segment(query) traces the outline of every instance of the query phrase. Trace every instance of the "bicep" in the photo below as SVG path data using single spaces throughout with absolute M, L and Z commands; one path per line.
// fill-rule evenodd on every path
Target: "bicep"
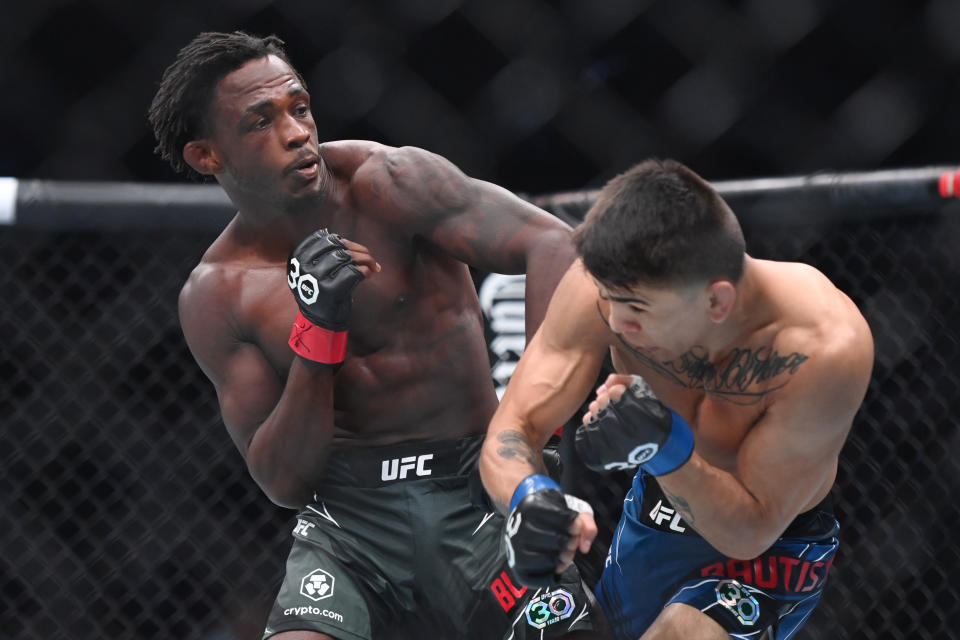
M 249 343 L 238 343 L 223 362 L 219 380 L 215 385 L 223 421 L 234 443 L 245 457 L 250 442 L 258 427 L 266 420 L 277 404 L 282 392 L 281 381 L 258 347 Z
M 241 341 L 233 337 L 229 325 L 221 314 L 193 312 L 203 308 L 185 303 L 184 296 L 181 296 L 180 315 L 182 328 L 187 344 L 197 363 L 214 386 L 221 412 L 221 416 L 231 438 L 241 453 L 245 456 L 249 442 L 258 427 L 270 413 L 278 401 L 282 391 L 281 381 L 259 348 L 251 343 Z
M 742 484 L 764 507 L 781 528 L 787 525 L 835 475 L 838 457 L 851 425 L 853 414 L 843 404 L 812 390 L 842 389 L 843 383 L 836 380 L 834 385 L 822 379 L 822 384 L 813 387 L 808 391 L 799 388 L 790 399 L 772 404 L 745 438 L 738 455 L 737 471 Z M 842 393 L 834 390 L 830 395 Z

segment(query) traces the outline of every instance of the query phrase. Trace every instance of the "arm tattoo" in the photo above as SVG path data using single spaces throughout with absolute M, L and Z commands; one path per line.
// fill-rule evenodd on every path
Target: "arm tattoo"
M 538 473 L 547 473 L 541 456 L 535 455 L 532 447 L 526 437 L 521 432 L 514 430 L 507 430 L 502 432 L 498 435 L 497 439 L 501 446 L 496 451 L 501 458 L 510 460 L 517 459 L 523 460 L 535 468 Z
M 664 489 L 661 484 L 660 488 L 664 495 L 677 511 L 683 519 L 686 524 L 687 524 L 696 531 L 695 520 L 692 510 L 689 504 L 685 499 L 670 492 Z

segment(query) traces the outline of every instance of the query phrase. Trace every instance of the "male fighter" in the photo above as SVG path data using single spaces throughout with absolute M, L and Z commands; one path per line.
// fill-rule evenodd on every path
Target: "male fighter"
M 165 72 L 149 113 L 161 153 L 176 168 L 215 178 L 239 210 L 192 272 L 178 299 L 182 328 L 193 355 L 215 387 L 225 425 L 259 487 L 278 505 L 299 509 L 286 574 L 263 636 L 291 639 L 487 638 L 556 636 L 589 626 L 586 597 L 573 574 L 552 590 L 526 589 L 511 580 L 500 544 L 500 518 L 471 505 L 470 481 L 484 432 L 497 403 L 484 338 L 481 312 L 468 265 L 487 272 L 528 273 L 526 314 L 531 328 L 541 319 L 555 282 L 574 258 L 569 227 L 498 186 L 468 177 L 445 159 L 418 148 L 395 148 L 365 141 L 319 142 L 304 81 L 286 58 L 280 39 L 237 33 L 202 33 L 182 49 Z
M 555 483 L 531 465 L 554 424 L 566 420 L 589 395 L 605 354 L 610 353 L 616 371 L 598 389 L 576 434 L 577 452 L 594 469 L 638 468 L 596 594 L 619 638 L 791 638 L 819 600 L 837 545 L 838 526 L 829 502 L 841 448 L 868 387 L 873 359 L 872 334 L 857 307 L 822 274 L 808 265 L 755 259 L 746 254 L 743 235 L 735 215 L 707 182 L 678 162 L 649 160 L 608 182 L 574 236 L 579 257 L 558 286 L 541 327 L 523 354 L 489 429 L 479 465 L 485 488 L 508 518 L 505 537 L 521 580 L 536 584 L 566 567 L 576 549 L 586 552 L 597 529 L 589 515 L 570 511 Z M 545 545 L 543 531 L 556 535 Z

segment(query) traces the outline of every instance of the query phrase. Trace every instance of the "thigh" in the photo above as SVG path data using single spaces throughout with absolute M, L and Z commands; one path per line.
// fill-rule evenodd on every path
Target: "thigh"
M 571 631 L 592 629 L 591 614 L 594 608 L 592 594 L 585 588 L 575 566 L 564 573 L 559 583 L 548 590 L 525 587 L 513 578 L 502 542 L 504 518 L 498 514 L 474 507 L 466 500 L 468 488 L 450 483 L 441 497 L 436 491 L 429 497 L 430 505 L 421 504 L 418 508 L 425 513 L 445 506 L 446 512 L 432 519 L 439 524 L 430 531 L 419 532 L 418 540 L 431 548 L 431 552 L 418 555 L 417 585 L 442 621 L 438 626 L 450 628 L 451 637 L 475 640 L 487 640 L 561 637 Z
M 307 630 L 324 633 L 340 640 L 379 640 L 386 637 L 393 637 L 399 622 L 415 614 L 416 606 L 411 593 L 412 575 L 411 532 L 404 522 L 409 516 L 404 508 L 406 501 L 401 487 L 382 489 L 331 489 L 317 502 L 308 506 L 298 514 L 292 533 L 293 541 L 287 560 L 284 580 L 270 614 L 265 637 L 280 631 Z
M 614 533 L 606 563 L 596 588 L 596 594 L 608 621 L 618 638 L 633 640 L 641 636 L 655 621 L 669 601 L 683 586 L 687 578 L 696 575 L 697 567 L 709 565 L 721 557 L 700 537 L 678 535 L 654 529 L 641 523 L 626 509 Z M 627 498 L 627 505 L 634 499 L 635 494 L 632 489 Z
M 673 603 L 664 608 L 646 632 L 641 636 L 641 640 L 729 640 L 731 635 L 714 620 L 697 609 L 682 603 Z
M 323 635 L 312 636 L 307 634 L 288 636 L 282 632 L 310 632 L 327 635 L 340 640 L 372 640 L 371 617 L 367 604 L 368 599 L 363 589 L 339 560 L 316 545 L 295 539 L 287 560 L 285 575 L 278 594 L 269 615 L 263 638 L 271 638 L 281 633 L 282 637 L 323 638 Z
M 822 538 L 804 537 L 782 538 L 761 556 L 750 560 L 737 560 L 724 557 L 697 536 L 674 534 L 664 527 L 657 529 L 640 521 L 651 512 L 645 508 L 638 517 L 632 517 L 626 507 L 611 546 L 611 553 L 597 589 L 597 595 L 618 638 L 632 639 L 639 637 L 657 622 L 664 624 L 663 610 L 675 604 L 683 604 L 710 618 L 732 637 L 758 638 L 764 633 L 777 640 L 789 640 L 798 631 L 819 601 L 838 543 L 834 518 L 816 530 L 827 535 Z M 684 609 L 672 608 L 682 614 L 692 614 Z

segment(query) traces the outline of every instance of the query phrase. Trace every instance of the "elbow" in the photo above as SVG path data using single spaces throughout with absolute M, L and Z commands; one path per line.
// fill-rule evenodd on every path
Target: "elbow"
M 487 491 L 494 471 L 491 467 L 491 459 L 492 453 L 490 450 L 491 440 L 489 436 L 484 441 L 478 461 L 477 466 L 482 486 Z
M 262 465 L 257 465 L 255 460 L 248 458 L 248 472 L 267 498 L 277 506 L 292 509 L 300 509 L 310 502 L 313 494 L 311 490 L 288 474 L 279 473 L 276 469 L 266 468 Z
M 727 543 L 723 545 L 716 545 L 717 550 L 727 557 L 732 559 L 745 561 L 754 559 L 762 555 L 768 549 L 772 546 L 773 541 L 763 543 L 751 544 L 745 544 L 740 541 Z
M 736 531 L 730 531 L 733 535 L 715 542 L 708 540 L 722 554 L 732 559 L 739 560 L 751 560 L 760 556 L 774 544 L 779 536 L 758 528 L 750 529 L 745 527 Z
M 572 237 L 572 230 L 563 223 L 557 219 L 558 226 L 540 231 L 537 235 L 535 244 L 531 248 L 528 260 L 541 260 L 548 257 L 553 264 L 562 263 L 571 264 L 576 257 L 576 253 Z
M 312 498 L 312 493 L 308 491 L 304 491 L 291 486 L 276 482 L 268 483 L 257 481 L 258 485 L 271 502 L 280 507 L 299 510 L 308 504 Z
M 493 444 L 492 438 L 488 435 L 484 443 L 477 465 L 477 469 L 480 482 L 475 495 L 475 499 L 486 508 L 491 508 L 504 515 L 508 513 L 509 496 L 503 495 L 504 489 L 504 480 L 499 474 L 496 448 Z

